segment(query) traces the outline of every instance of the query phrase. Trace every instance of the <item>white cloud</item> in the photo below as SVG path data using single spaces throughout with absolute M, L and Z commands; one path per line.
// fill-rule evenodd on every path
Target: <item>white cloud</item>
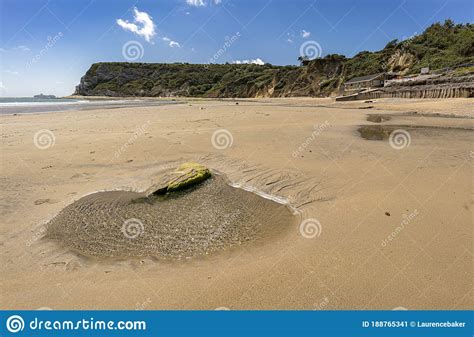
M 30 48 L 24 45 L 20 45 L 18 46 L 13 49 L 18 50 L 19 50 L 23 52 L 27 52 L 31 50 Z
M 304 38 L 308 38 L 311 34 L 312 33 L 303 29 L 301 32 L 301 37 Z
M 179 43 L 175 41 L 170 41 L 169 44 L 169 46 L 173 48 L 176 47 L 180 48 L 181 47 Z
M 202 0 L 186 0 L 186 3 L 191 6 L 197 6 L 195 7 L 204 6 L 207 4 Z
M 0 92 L 6 91 L 6 87 L 4 86 L 3 82 L 0 81 Z
M 32 50 L 27 46 L 23 45 L 19 45 L 8 49 L 2 48 L 0 48 L 0 52 L 4 52 L 15 51 L 28 52 Z
M 236 60 L 231 63 L 238 64 L 251 64 L 264 65 L 265 63 L 262 59 L 258 58 L 257 59 L 245 60 Z
M 12 75 L 19 75 L 19 72 L 10 70 L 4 70 L 4 73 Z
M 215 5 L 218 5 L 222 3 L 222 0 L 208 0 L 210 1 L 204 0 L 186 0 L 186 3 L 191 6 L 200 7 L 206 6 L 208 2 Z
M 178 42 L 174 41 L 167 37 L 163 37 L 162 39 L 167 42 L 168 42 L 168 45 L 173 48 L 176 47 L 180 48 L 181 46 Z
M 140 12 L 137 8 L 134 8 L 134 24 L 126 20 L 118 19 L 116 21 L 118 25 L 124 29 L 141 36 L 148 42 L 156 35 L 155 26 L 151 17 L 148 13 L 144 12 Z M 141 25 L 141 27 L 138 26 Z

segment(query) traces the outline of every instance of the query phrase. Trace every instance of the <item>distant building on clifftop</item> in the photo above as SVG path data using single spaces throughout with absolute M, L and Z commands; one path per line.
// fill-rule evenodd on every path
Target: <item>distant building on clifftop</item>
M 374 88 L 383 87 L 384 85 L 384 81 L 386 76 L 383 72 L 378 74 L 375 74 L 358 77 L 353 78 L 344 83 L 343 87 L 345 92 L 353 92 L 353 93 Z

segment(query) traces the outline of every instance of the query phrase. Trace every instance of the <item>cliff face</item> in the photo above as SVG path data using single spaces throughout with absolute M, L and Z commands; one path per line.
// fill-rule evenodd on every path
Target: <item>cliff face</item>
M 448 20 L 443 24 L 434 24 L 421 34 L 401 42 L 394 40 L 388 43 L 383 50 L 372 52 L 364 51 L 350 58 L 334 54 L 310 61 L 306 61 L 300 66 L 284 66 L 241 64 L 157 64 L 135 63 L 97 63 L 92 65 L 76 88 L 75 94 L 89 96 L 111 96 L 162 97 L 179 96 L 202 97 L 277 97 L 300 96 L 325 96 L 337 94 L 343 82 L 353 77 L 384 72 L 395 72 L 399 74 L 409 74 L 418 73 L 422 67 L 437 69 L 450 68 L 458 65 L 474 63 L 474 25 L 456 25 Z
M 282 66 L 243 64 L 212 64 L 208 65 L 192 64 L 158 64 L 136 63 L 99 63 L 93 64 L 83 77 L 76 89 L 75 95 L 96 96 L 141 96 L 160 97 L 180 96 L 203 97 L 275 97 L 298 96 L 325 96 L 336 90 L 339 84 L 345 58 L 339 56 L 314 60 L 306 66 Z
M 308 67 L 260 65 L 213 64 L 209 65 L 187 64 L 157 64 L 135 63 L 98 63 L 91 66 L 76 88 L 75 95 L 96 96 L 135 96 L 142 97 L 146 96 L 155 97 L 185 96 L 196 97 L 273 97 L 292 96 L 325 95 L 330 93 L 321 89 L 319 83 L 331 78 L 339 67 L 335 62 L 326 60 L 324 67 L 320 68 L 314 65 Z

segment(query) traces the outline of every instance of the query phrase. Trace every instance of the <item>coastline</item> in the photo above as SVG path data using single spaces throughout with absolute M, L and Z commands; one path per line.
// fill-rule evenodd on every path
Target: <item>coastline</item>
M 181 104 L 185 101 L 167 100 L 154 100 L 146 98 L 142 99 L 138 98 L 130 99 L 90 99 L 84 95 L 83 97 L 67 98 L 61 98 L 57 100 L 47 101 L 16 102 L 8 103 L 0 103 L 0 116 L 11 115 L 19 115 L 43 113 L 52 113 L 72 111 L 78 111 L 102 109 L 107 109 L 143 107 L 155 106 L 165 104 Z M 73 101 L 60 101 L 63 99 L 70 99 Z

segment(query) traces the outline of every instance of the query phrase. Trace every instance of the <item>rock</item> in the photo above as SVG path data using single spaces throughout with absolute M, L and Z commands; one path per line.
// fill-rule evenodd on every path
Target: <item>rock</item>
M 166 177 L 162 185 L 150 194 L 155 195 L 162 195 L 167 193 L 179 191 L 183 190 L 200 183 L 211 177 L 211 173 L 209 169 L 203 165 L 196 163 L 191 162 L 187 162 L 179 166 L 176 170 Z

